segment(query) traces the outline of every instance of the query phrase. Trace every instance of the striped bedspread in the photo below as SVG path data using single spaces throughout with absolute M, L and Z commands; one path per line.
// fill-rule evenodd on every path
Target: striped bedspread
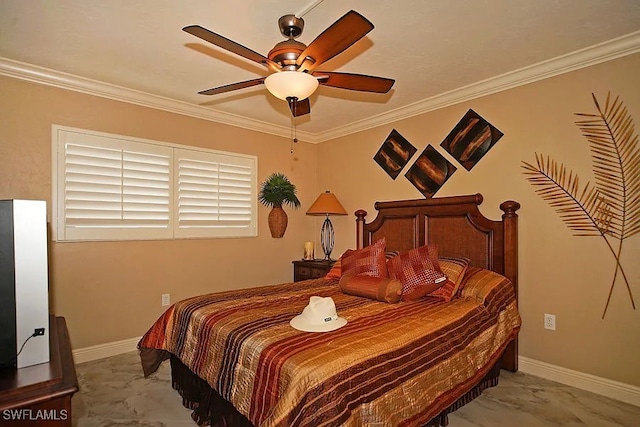
M 482 378 L 497 360 L 509 341 L 517 335 L 520 325 L 513 288 L 506 278 L 486 270 L 474 269 L 469 275 L 461 296 L 446 304 L 434 298 L 390 304 L 341 293 L 336 281 L 321 279 L 204 295 L 178 302 L 167 310 L 139 342 L 139 349 L 157 349 L 158 359 L 166 351 L 176 356 L 192 371 L 202 378 L 256 426 L 388 426 L 392 425 L 415 426 L 425 423 L 450 405 Z M 289 325 L 290 319 L 300 313 L 313 295 L 333 297 L 339 315 L 349 320 L 347 325 L 333 332 L 307 333 L 296 330 Z M 146 366 L 145 374 L 156 368 Z

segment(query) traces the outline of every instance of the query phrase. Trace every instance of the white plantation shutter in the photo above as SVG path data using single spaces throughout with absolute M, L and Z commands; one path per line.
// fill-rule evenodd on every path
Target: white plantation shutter
M 54 239 L 59 240 L 103 240 L 158 239 L 194 237 L 240 237 L 256 235 L 256 176 L 257 162 L 255 157 L 195 149 L 188 149 L 144 140 L 54 126 Z
M 176 235 L 182 237 L 191 237 L 195 234 L 224 237 L 233 236 L 256 236 L 255 215 L 256 204 L 255 181 L 255 159 L 220 154 L 206 153 L 184 149 L 176 149 L 174 157 L 177 169 L 176 180 L 178 214 L 176 218 Z
M 169 221 L 170 187 L 169 188 L 170 168 L 170 157 L 119 150 L 107 149 L 67 143 L 65 159 L 65 213 L 66 223 L 68 227 L 159 228 L 167 229 Z

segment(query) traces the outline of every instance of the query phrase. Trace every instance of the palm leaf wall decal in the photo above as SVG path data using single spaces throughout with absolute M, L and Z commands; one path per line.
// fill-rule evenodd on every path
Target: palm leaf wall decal
M 617 96 L 612 102 L 609 93 L 602 109 L 596 97 L 592 95 L 598 114 L 584 113 L 576 113 L 581 119 L 576 123 L 590 144 L 594 175 L 596 184 L 592 186 L 588 181 L 581 191 L 578 176 L 553 160 L 536 154 L 536 166 L 523 161 L 523 169 L 528 181 L 537 187 L 536 192 L 556 210 L 560 217 L 576 236 L 601 236 L 617 262 L 602 317 L 604 320 L 619 271 L 623 277 L 633 309 L 635 304 L 628 279 L 620 262 L 624 240 L 640 232 L 640 151 L 633 121 L 626 108 Z M 616 250 L 608 238 L 617 239 L 618 245 Z
M 575 236 L 600 236 L 604 233 L 599 214 L 607 210 L 602 206 L 607 203 L 599 194 L 597 189 L 589 183 L 580 192 L 578 176 L 571 171 L 567 171 L 565 166 L 536 153 L 536 166 L 523 161 L 524 174 L 527 175 L 527 180 L 537 187 L 536 192 L 555 209 L 567 226 L 573 231 Z
M 596 97 L 592 95 L 599 114 L 576 113 L 585 119 L 576 122 L 582 133 L 589 140 L 591 150 L 597 187 L 600 192 L 608 195 L 613 211 L 612 226 L 608 234 L 620 240 L 625 239 L 640 232 L 640 152 L 638 148 L 638 135 L 634 134 L 635 130 L 633 121 L 626 108 L 617 96 L 612 102 L 608 93 L 604 109 L 600 107 Z

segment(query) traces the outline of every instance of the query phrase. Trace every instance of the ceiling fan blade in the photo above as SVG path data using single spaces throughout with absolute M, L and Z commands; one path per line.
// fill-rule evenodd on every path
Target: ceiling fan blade
M 310 113 L 310 103 L 309 98 L 299 101 L 294 99 L 288 99 L 289 107 L 294 117 L 305 115 Z
M 331 72 L 318 71 L 312 74 L 319 80 L 320 84 L 333 87 L 358 91 L 381 93 L 386 93 L 391 89 L 396 80 L 373 76 L 349 73 Z
M 226 50 L 236 54 L 252 61 L 259 63 L 276 70 L 280 70 L 281 66 L 262 55 L 250 49 L 224 37 L 198 25 L 192 25 L 183 28 L 184 31 Z
M 318 36 L 299 56 L 296 61 L 300 71 L 311 70 L 342 52 L 359 40 L 374 28 L 374 25 L 360 14 L 352 10 L 347 13 L 339 19 Z
M 244 81 L 226 85 L 198 92 L 199 94 L 206 95 L 214 95 L 229 92 L 235 90 L 241 89 L 258 85 L 263 83 L 266 77 L 261 77 L 261 78 Z

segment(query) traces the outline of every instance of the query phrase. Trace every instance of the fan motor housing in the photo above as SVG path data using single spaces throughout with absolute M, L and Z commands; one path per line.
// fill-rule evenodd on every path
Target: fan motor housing
M 268 58 L 273 61 L 280 64 L 283 68 L 287 69 L 296 70 L 297 68 L 296 61 L 299 56 L 307 47 L 305 44 L 292 39 L 290 39 L 277 43 L 274 47 L 268 54 Z

